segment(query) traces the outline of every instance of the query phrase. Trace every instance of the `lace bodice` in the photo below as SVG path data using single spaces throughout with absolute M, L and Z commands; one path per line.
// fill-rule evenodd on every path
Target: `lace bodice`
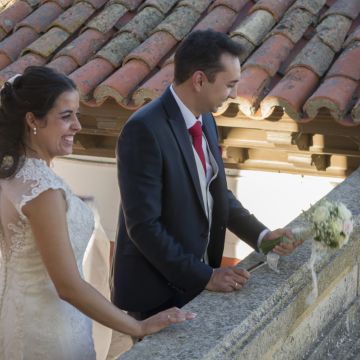
M 49 359 L 92 359 L 94 353 L 91 336 L 91 321 L 69 304 L 60 299 L 48 274 L 37 247 L 29 221 L 23 212 L 23 207 L 29 202 L 45 191 L 50 189 L 61 190 L 66 201 L 67 210 L 66 214 L 69 237 L 80 273 L 82 274 L 82 262 L 85 250 L 94 229 L 94 219 L 92 211 L 84 202 L 74 195 L 62 179 L 55 174 L 52 169 L 48 167 L 45 161 L 39 159 L 27 158 L 22 167 L 13 178 L 0 180 L 0 247 L 1 251 L 0 268 L 0 353 L 5 355 L 4 359 L 23 359 L 25 348 L 27 353 L 30 346 L 34 354 L 25 358 Z
M 18 254 L 25 250 L 26 245 L 30 244 L 34 245 L 30 225 L 22 210 L 25 204 L 35 198 L 44 191 L 51 189 L 62 189 L 67 205 L 67 219 L 70 238 L 78 265 L 80 271 L 82 258 L 87 244 L 94 228 L 94 220 L 92 211 L 86 204 L 73 194 L 64 181 L 53 172 L 47 165 L 45 161 L 33 158 L 28 158 L 25 162 L 23 166 L 14 178 L 0 181 L 0 219 L 1 217 L 0 238 L 1 252 L 6 262 L 9 261 L 14 252 Z

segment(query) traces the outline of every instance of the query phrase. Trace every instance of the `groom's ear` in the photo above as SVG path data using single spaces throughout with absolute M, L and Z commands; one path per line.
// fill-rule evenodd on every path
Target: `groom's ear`
M 205 75 L 203 71 L 202 71 L 199 70 L 194 72 L 191 78 L 192 82 L 192 84 L 196 92 L 200 92 L 203 88 L 204 82 L 205 78 L 204 80 Z

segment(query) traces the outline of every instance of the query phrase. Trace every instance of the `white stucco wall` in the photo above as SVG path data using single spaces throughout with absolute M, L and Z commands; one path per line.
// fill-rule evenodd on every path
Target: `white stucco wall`
M 229 187 L 245 206 L 252 212 L 265 224 L 272 229 L 284 226 L 297 216 L 301 211 L 306 209 L 329 192 L 335 186 L 343 180 L 338 178 L 330 178 L 252 171 L 227 170 Z M 103 226 L 109 238 L 114 240 L 116 232 L 118 209 L 120 199 L 117 182 L 116 165 L 115 159 L 108 159 L 84 156 L 71 156 L 66 158 L 59 158 L 54 161 L 54 169 L 60 176 L 64 178 L 76 194 L 94 197 L 95 204 L 99 212 Z M 230 257 L 244 258 L 252 249 L 228 232 L 224 255 Z

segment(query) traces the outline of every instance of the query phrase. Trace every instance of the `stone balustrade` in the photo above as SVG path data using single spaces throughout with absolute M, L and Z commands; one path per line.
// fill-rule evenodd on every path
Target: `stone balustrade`
M 280 273 L 275 273 L 266 266 L 256 270 L 245 287 L 241 291 L 225 294 L 204 291 L 184 308 L 198 314 L 195 320 L 173 326 L 145 339 L 120 357 L 121 360 L 141 360 L 145 359 L 158 360 L 194 360 L 198 359 L 215 360 L 251 360 L 268 359 L 281 360 L 304 359 L 356 359 L 360 351 L 359 335 L 360 331 L 359 268 L 360 228 L 358 223 L 348 244 L 338 251 L 324 257 L 315 267 L 318 276 L 319 296 L 313 304 L 307 305 L 306 299 L 312 288 L 311 274 L 307 265 L 310 256 L 311 248 L 309 240 L 290 256 L 281 258 L 279 264 Z M 356 217 L 360 214 L 360 168 L 326 196 L 330 201 L 343 201 Z M 238 265 L 247 268 L 262 259 L 262 256 L 254 252 Z M 301 215 L 288 225 L 292 227 L 305 225 L 305 216 Z

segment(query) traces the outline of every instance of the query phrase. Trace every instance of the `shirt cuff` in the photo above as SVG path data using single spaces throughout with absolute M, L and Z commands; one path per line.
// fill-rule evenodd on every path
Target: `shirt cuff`
M 270 232 L 270 230 L 268 229 L 264 229 L 259 235 L 257 242 L 257 246 L 259 251 L 258 252 L 262 254 L 264 253 L 262 252 L 260 247 L 263 240 L 263 239 L 268 232 Z

